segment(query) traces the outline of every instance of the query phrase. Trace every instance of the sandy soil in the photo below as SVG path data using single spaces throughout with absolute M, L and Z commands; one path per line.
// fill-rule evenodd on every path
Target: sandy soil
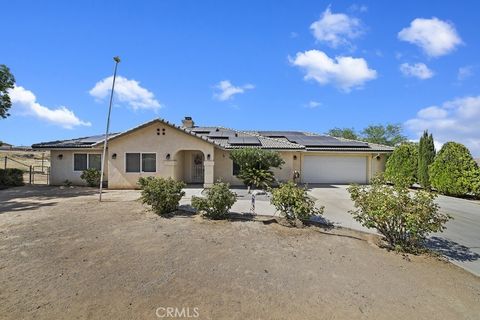
M 477 319 L 480 314 L 480 279 L 453 265 L 432 257 L 418 256 L 407 257 L 376 247 L 373 236 L 342 229 L 324 230 L 314 227 L 299 230 L 272 224 L 267 225 L 257 222 L 206 221 L 199 217 L 179 216 L 170 219 L 160 218 L 149 212 L 135 199 L 139 193 L 128 191 L 111 191 L 105 196 L 106 202 L 98 204 L 93 190 L 86 188 L 63 189 L 47 187 L 23 187 L 0 191 L 0 319 L 106 319 L 156 319 L 155 311 L 161 307 L 189 308 L 190 317 L 199 314 L 199 319 L 427 319 Z M 164 309 L 160 309 L 159 315 L 165 315 Z

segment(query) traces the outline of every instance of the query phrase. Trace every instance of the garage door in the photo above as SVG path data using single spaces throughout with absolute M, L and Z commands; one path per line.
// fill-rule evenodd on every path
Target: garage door
M 329 156 L 304 156 L 303 167 L 303 182 L 308 183 L 328 183 L 333 184 L 366 183 L 367 165 L 367 157 L 351 157 Z

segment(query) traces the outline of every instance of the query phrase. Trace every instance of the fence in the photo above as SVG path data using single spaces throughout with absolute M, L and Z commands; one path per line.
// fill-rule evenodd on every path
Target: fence
M 50 176 L 50 167 L 46 166 L 43 160 L 41 165 L 29 164 L 20 161 L 4 155 L 4 162 L 3 169 L 12 168 L 21 169 L 24 173 L 24 182 L 30 184 L 44 184 L 48 185 Z

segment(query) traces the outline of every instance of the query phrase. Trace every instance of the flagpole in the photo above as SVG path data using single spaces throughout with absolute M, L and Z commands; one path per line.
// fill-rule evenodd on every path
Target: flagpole
M 112 59 L 115 61 L 115 65 L 113 78 L 112 87 L 109 105 L 105 135 L 101 165 L 101 174 L 100 178 L 99 195 L 99 200 L 101 203 L 102 199 L 103 180 L 106 156 L 106 154 L 108 139 L 110 120 L 114 90 L 117 71 L 118 64 L 120 61 L 120 57 L 116 56 Z

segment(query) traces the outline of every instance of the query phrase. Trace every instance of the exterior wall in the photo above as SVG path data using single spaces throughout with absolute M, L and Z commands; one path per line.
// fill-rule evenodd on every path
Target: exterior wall
M 381 173 L 385 171 L 387 156 L 387 154 L 378 154 L 378 160 L 377 158 L 377 154 L 372 154 L 371 161 L 371 172 L 370 179 L 374 177 L 376 174 Z
M 203 152 L 206 160 L 209 153 L 211 162 L 215 159 L 214 150 L 214 146 L 209 143 L 170 126 L 157 122 L 110 141 L 108 146 L 110 155 L 117 154 L 116 159 L 112 159 L 109 155 L 108 160 L 109 169 L 108 182 L 109 188 L 118 189 L 126 189 L 138 187 L 137 182 L 140 177 L 152 176 L 163 177 L 169 177 L 184 180 L 186 176 L 184 171 L 179 168 L 185 168 L 188 162 L 185 151 L 192 150 Z M 125 169 L 125 154 L 128 153 L 156 153 L 156 173 L 127 173 Z M 167 154 L 170 154 L 170 160 L 166 160 Z M 165 135 L 162 134 L 164 128 Z M 160 132 L 159 136 L 156 132 Z
M 50 161 L 51 165 L 50 172 L 50 185 L 63 185 L 66 179 L 73 183 L 71 184 L 78 185 L 87 185 L 79 176 L 83 173 L 80 171 L 74 171 L 73 158 L 75 153 L 102 154 L 102 149 L 89 149 L 87 150 L 51 150 L 50 154 L 51 158 Z M 105 169 L 106 171 L 104 175 L 105 181 L 108 176 L 108 170 L 106 166 Z M 63 155 L 62 159 L 59 159 L 59 155 Z

